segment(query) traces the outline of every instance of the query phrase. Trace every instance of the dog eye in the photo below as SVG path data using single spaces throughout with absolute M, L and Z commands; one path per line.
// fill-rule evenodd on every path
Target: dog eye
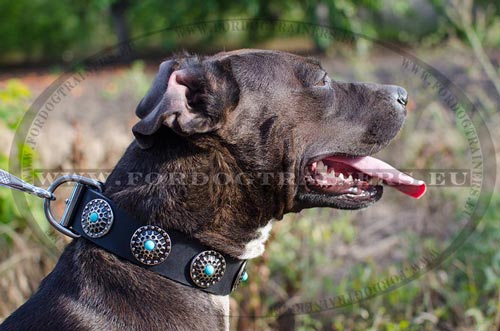
M 329 76 L 328 78 L 327 74 L 326 72 L 323 76 L 314 86 L 316 86 L 320 87 L 325 86 L 327 85 L 329 81 Z

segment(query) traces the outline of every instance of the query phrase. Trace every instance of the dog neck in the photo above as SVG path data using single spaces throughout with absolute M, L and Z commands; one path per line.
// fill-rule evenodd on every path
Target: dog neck
M 167 143 L 145 152 L 133 142 L 106 181 L 104 194 L 142 223 L 160 226 L 165 229 L 174 229 L 190 235 L 205 245 L 226 254 L 242 259 L 254 258 L 262 253 L 271 227 L 269 220 L 272 216 L 263 212 L 254 202 L 258 201 L 249 189 L 244 190 L 228 185 L 215 185 L 209 182 L 198 185 L 187 185 L 175 182 L 198 173 L 213 176 L 219 173 L 235 173 L 240 171 L 227 155 L 213 149 L 209 152 L 199 150 L 193 145 L 177 141 L 174 145 Z M 217 296 L 184 286 L 122 260 L 80 238 L 67 249 L 73 256 L 68 263 L 76 264 L 82 276 L 80 284 L 90 284 L 85 288 L 103 292 L 99 296 L 111 298 L 106 312 L 120 320 L 120 305 L 146 308 L 140 315 L 153 319 L 143 324 L 154 325 L 149 329 L 163 329 L 174 320 L 178 326 L 188 325 L 189 330 L 207 329 L 207 323 L 212 325 L 211 329 L 224 330 L 229 329 L 229 296 Z M 91 301 L 92 292 L 87 300 L 79 300 L 72 303 L 79 306 Z M 192 324 L 194 320 L 206 325 L 197 328 Z M 106 288 L 95 287 L 95 283 L 106 284 Z M 90 307 L 77 307 L 83 312 Z M 113 293 L 105 293 L 113 288 Z
M 267 196 L 260 192 L 261 188 L 234 182 L 220 183 L 228 178 L 237 178 L 243 182 L 251 180 L 250 175 L 243 172 L 227 152 L 219 148 L 202 149 L 176 136 L 175 143 L 171 142 L 172 137 L 165 133 L 165 137 L 151 149 L 141 150 L 136 143 L 132 143 L 107 180 L 104 193 L 118 205 L 145 224 L 156 225 L 166 229 L 173 229 L 186 233 L 207 246 L 240 259 L 253 258 L 263 253 L 264 243 L 267 239 L 273 214 L 267 206 L 274 198 L 267 192 Z

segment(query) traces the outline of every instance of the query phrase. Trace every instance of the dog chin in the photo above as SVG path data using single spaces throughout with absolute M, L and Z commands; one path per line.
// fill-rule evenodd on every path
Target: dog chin
M 311 191 L 299 193 L 294 201 L 296 201 L 294 211 L 297 212 L 303 209 L 314 208 L 320 208 L 322 207 L 349 210 L 355 210 L 365 208 L 370 206 L 376 202 L 382 197 L 383 191 L 383 186 L 378 186 L 367 196 L 360 197 L 359 195 L 344 194 L 340 195 L 331 195 L 326 193 L 314 192 Z

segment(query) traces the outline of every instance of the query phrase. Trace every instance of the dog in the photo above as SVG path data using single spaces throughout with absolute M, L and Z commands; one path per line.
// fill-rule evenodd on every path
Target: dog
M 278 51 L 244 49 L 204 57 L 184 55 L 162 62 L 150 90 L 137 107 L 136 113 L 140 120 L 133 128 L 135 138 L 106 181 L 103 193 L 117 205 L 142 223 L 177 231 L 209 248 L 241 261 L 262 255 L 273 222 L 281 220 L 285 214 L 315 207 L 357 209 L 369 206 L 381 198 L 384 183 L 416 198 L 424 193 L 423 183 L 415 181 L 382 162 L 370 156 L 385 147 L 398 133 L 406 117 L 407 92 L 400 86 L 361 83 L 345 83 L 332 80 L 317 60 Z M 229 299 L 227 295 L 215 295 L 191 286 L 184 285 L 114 255 L 84 238 L 78 238 L 67 246 L 54 269 L 42 282 L 38 291 L 0 326 L 0 330 L 82 330 L 229 330 Z M 170 174 L 183 174 L 178 179 L 195 178 L 199 173 L 210 178 L 193 184 L 172 183 Z M 223 173 L 225 182 L 211 180 Z M 151 181 L 146 174 L 156 174 L 156 181 Z

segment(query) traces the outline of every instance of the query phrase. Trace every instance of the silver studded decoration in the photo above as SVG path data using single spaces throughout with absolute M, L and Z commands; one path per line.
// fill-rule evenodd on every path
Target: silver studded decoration
M 133 254 L 136 259 L 143 264 L 148 265 L 157 265 L 163 262 L 167 258 L 171 251 L 171 241 L 169 236 L 166 231 L 156 226 L 149 225 L 138 228 L 134 233 L 130 242 L 130 247 Z
M 239 269 L 235 279 L 234 279 L 231 291 L 233 291 L 238 288 L 241 283 L 243 279 L 243 276 L 246 272 L 246 266 L 247 262 L 245 261 L 240 267 L 240 269 Z
M 221 254 L 217 252 L 212 250 L 204 251 L 193 258 L 190 268 L 190 275 L 192 280 L 198 287 L 203 288 L 207 288 L 215 284 L 220 281 L 224 274 L 226 269 L 226 263 L 224 258 Z M 207 268 L 210 268 L 211 272 L 207 272 Z
M 82 213 L 81 222 L 83 231 L 91 238 L 99 238 L 107 234 L 111 228 L 114 218 L 113 212 L 110 205 L 106 201 L 102 199 L 93 199 L 85 206 Z

